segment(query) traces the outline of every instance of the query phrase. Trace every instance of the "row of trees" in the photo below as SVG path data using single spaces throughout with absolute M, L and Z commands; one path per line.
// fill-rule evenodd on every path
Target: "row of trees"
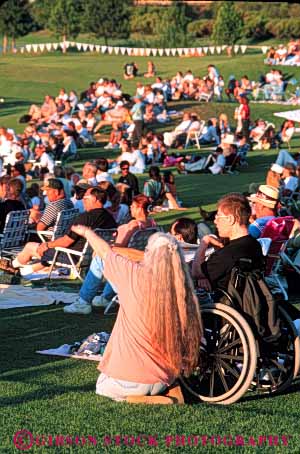
M 28 0 L 3 0 L 0 7 L 0 32 L 3 37 L 3 53 L 6 49 L 9 37 L 14 48 L 16 38 L 23 36 L 32 31 L 42 29 L 48 29 L 56 36 L 64 40 L 75 39 L 79 33 L 87 33 L 99 38 L 103 37 L 107 45 L 109 39 L 116 38 L 122 38 L 126 39 L 139 37 L 139 44 L 166 47 L 180 47 L 191 45 L 196 37 L 205 37 L 217 44 L 223 44 L 232 45 L 242 38 L 263 39 L 274 37 L 287 39 L 300 36 L 300 21 L 296 18 L 300 16 L 300 5 L 275 2 L 260 3 L 254 2 L 214 2 L 199 9 L 175 2 L 172 7 L 133 7 L 133 0 L 36 0 L 32 3 Z

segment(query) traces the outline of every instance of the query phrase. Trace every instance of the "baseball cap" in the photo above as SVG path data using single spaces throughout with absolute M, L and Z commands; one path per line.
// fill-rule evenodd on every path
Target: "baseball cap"
M 76 188 L 78 188 L 86 190 L 92 187 L 88 181 L 87 179 L 81 179 L 76 183 L 77 184 L 73 186 Z
M 274 163 L 273 165 L 272 163 L 271 170 L 272 171 L 276 173 L 281 174 L 282 174 L 283 170 L 283 167 L 278 164 Z
M 44 184 L 41 189 L 44 191 L 48 189 L 52 189 L 63 190 L 64 188 L 62 181 L 58 179 L 54 178 L 49 178 Z
M 279 190 L 276 188 L 272 186 L 268 185 L 260 185 L 256 194 L 252 194 L 249 198 L 250 201 L 253 202 L 259 203 L 269 208 L 275 208 L 277 203 L 279 199 Z
M 120 107 L 124 105 L 122 101 L 117 101 L 116 106 L 116 107 Z
M 233 134 L 225 134 L 227 135 L 223 138 L 222 143 L 223 144 L 232 145 L 230 144 L 235 144 L 235 139 Z

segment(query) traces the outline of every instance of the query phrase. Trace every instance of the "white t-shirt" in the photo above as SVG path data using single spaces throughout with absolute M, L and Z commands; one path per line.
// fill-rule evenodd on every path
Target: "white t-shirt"
M 53 173 L 54 169 L 54 165 L 55 165 L 54 161 L 51 156 L 44 152 L 40 158 L 40 166 L 46 168 L 48 168 L 49 173 Z
M 102 172 L 96 175 L 96 179 L 98 183 L 103 181 L 107 181 L 111 183 L 111 184 L 115 184 L 114 183 L 113 179 L 110 174 L 107 173 L 109 172 Z
M 140 150 L 134 150 L 132 153 L 135 159 L 135 161 L 133 165 L 130 169 L 133 173 L 143 173 L 145 169 L 145 157 L 143 153 L 142 154 Z

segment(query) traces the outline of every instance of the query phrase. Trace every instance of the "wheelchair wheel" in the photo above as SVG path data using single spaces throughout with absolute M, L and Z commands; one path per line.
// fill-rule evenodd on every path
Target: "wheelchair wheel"
M 227 405 L 235 402 L 241 398 L 250 386 L 255 372 L 257 359 L 256 348 L 254 337 L 248 324 L 244 318 L 234 309 L 223 304 L 218 303 L 201 306 L 201 310 L 204 328 L 204 336 L 200 351 L 199 360 L 199 366 L 189 378 L 182 377 L 182 382 L 185 388 L 194 396 L 204 401 L 211 403 Z
M 256 376 L 259 377 L 257 385 L 259 390 L 271 393 L 276 393 L 285 390 L 291 383 L 298 373 L 300 364 L 300 340 L 296 329 L 291 319 L 285 310 L 281 307 L 279 307 L 282 335 L 278 343 L 269 346 L 264 355 L 259 358 L 258 364 L 259 369 Z

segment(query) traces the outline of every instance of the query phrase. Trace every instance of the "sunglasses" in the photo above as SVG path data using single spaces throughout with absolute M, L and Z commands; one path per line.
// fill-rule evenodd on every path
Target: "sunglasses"
M 273 201 L 277 201 L 277 199 L 269 196 L 265 194 L 260 191 L 259 190 L 256 194 L 257 197 L 261 199 Z
M 122 167 L 121 169 L 122 171 L 125 170 L 129 170 L 129 167 Z

